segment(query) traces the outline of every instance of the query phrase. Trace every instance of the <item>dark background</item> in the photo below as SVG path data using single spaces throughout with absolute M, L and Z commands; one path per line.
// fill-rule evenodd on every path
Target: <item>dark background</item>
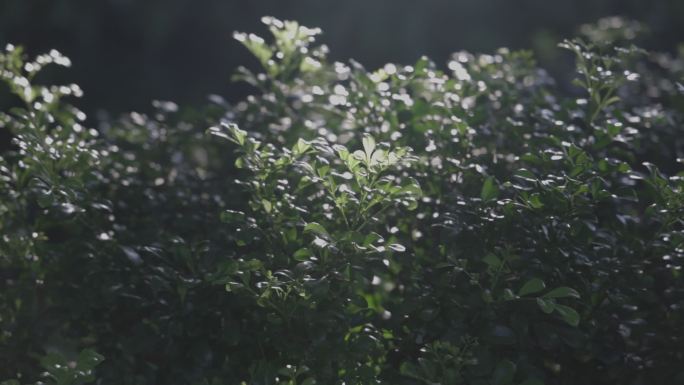
M 11 43 L 25 45 L 32 54 L 56 48 L 71 58 L 74 64 L 72 70 L 50 75 L 58 80 L 79 83 L 85 91 L 87 97 L 79 103 L 88 113 L 103 109 L 113 113 L 129 110 L 147 110 L 152 99 L 172 100 L 185 105 L 196 105 L 203 102 L 207 94 L 216 93 L 233 100 L 244 95 L 246 87 L 232 84 L 229 79 L 235 67 L 242 64 L 252 66 L 257 64 L 231 36 L 234 29 L 267 36 L 259 17 L 269 15 L 284 19 L 295 19 L 305 25 L 324 29 L 322 41 L 330 46 L 332 58 L 338 60 L 356 59 L 371 69 L 387 62 L 411 63 L 424 53 L 442 65 L 451 52 L 464 49 L 479 52 L 490 52 L 498 47 L 531 48 L 537 51 L 542 66 L 553 69 L 561 52 L 553 47 L 561 38 L 571 36 L 579 25 L 605 16 L 622 15 L 644 22 L 650 30 L 647 41 L 648 49 L 673 50 L 684 38 L 684 0 L 312 0 L 0 0 L 0 44 Z M 8 102 L 0 97 L 0 106 Z

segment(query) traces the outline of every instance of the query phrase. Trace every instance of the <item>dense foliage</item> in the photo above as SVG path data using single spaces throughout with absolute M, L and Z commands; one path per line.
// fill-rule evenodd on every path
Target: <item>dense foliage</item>
M 216 97 L 202 110 L 184 110 L 170 102 L 155 102 L 155 114 L 133 114 L 89 130 L 83 113 L 63 100 L 82 93 L 78 86 L 39 86 L 40 73 L 48 64 L 70 65 L 56 50 L 29 61 L 18 47 L 8 46 L 0 56 L 0 77 L 22 106 L 0 114 L 0 123 L 14 137 L 0 159 L 0 378 L 13 378 L 5 384 L 55 383 L 60 384 L 248 384 L 252 385 L 375 384 L 671 384 L 684 382 L 684 287 L 681 268 L 684 261 L 684 85 L 684 58 L 647 52 L 631 45 L 640 26 L 612 18 L 582 29 L 582 37 L 560 44 L 575 56 L 577 95 L 564 95 L 528 52 L 501 50 L 491 56 L 457 52 L 443 70 L 424 57 L 410 67 L 391 64 L 372 72 L 355 62 L 333 64 L 326 59 L 327 48 L 314 42 L 319 30 L 264 17 L 273 35 L 272 43 L 251 34 L 235 34 L 263 65 L 257 73 L 243 68 L 235 77 L 252 85 L 256 94 L 233 106 Z

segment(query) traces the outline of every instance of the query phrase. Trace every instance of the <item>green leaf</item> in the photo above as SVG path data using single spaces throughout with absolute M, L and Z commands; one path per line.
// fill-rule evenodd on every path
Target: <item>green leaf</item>
M 578 312 L 573 309 L 569 307 L 564 305 L 556 304 L 555 309 L 563 319 L 567 323 L 572 326 L 578 326 L 580 319 Z
M 263 199 L 262 198 L 261 203 L 266 213 L 270 213 L 271 212 L 273 207 L 271 202 L 265 199 Z
M 238 157 L 235 161 L 234 164 L 236 168 L 240 169 L 244 168 L 244 164 L 245 162 L 243 158 L 242 157 Z
M 270 58 L 272 57 L 273 53 L 270 47 L 265 43 L 263 39 L 253 34 L 235 33 L 234 38 L 245 46 L 260 62 L 265 69 L 269 68 L 268 63 Z
M 62 369 L 66 363 L 66 359 L 60 354 L 53 352 L 51 352 L 41 357 L 40 362 L 41 366 L 50 372 L 57 368 Z
M 403 362 L 400 367 L 400 373 L 404 376 L 422 380 L 423 378 L 420 374 L 418 368 L 415 364 L 408 362 Z
M 497 268 L 501 265 L 501 261 L 495 254 L 492 253 L 488 254 L 483 258 L 483 262 L 485 262 L 489 267 L 493 269 Z
M 329 234 L 327 230 L 321 225 L 319 223 L 313 222 L 309 222 L 311 223 L 306 224 L 304 228 L 305 233 L 306 232 L 312 232 L 318 235 L 324 236 L 329 238 Z
M 536 194 L 532 194 L 528 200 L 528 202 L 530 206 L 536 209 L 541 209 L 544 205 L 541 201 L 539 194 L 535 193 Z
M 337 144 L 333 146 L 333 148 L 337 153 L 340 159 L 344 161 L 348 159 L 350 154 L 348 149 L 345 146 Z
M 387 154 L 386 151 L 382 150 L 376 150 L 372 155 L 370 159 L 370 165 L 372 166 L 381 165 L 385 162 L 387 158 Z
M 544 313 L 549 314 L 553 312 L 555 308 L 556 305 L 554 301 L 550 299 L 538 298 L 537 297 L 536 301 L 538 305 Z
M 519 296 L 523 296 L 540 292 L 546 288 L 545 284 L 542 280 L 537 278 L 533 278 L 526 282 L 523 286 L 518 293 Z
M 317 171 L 319 177 L 323 178 L 328 174 L 330 170 L 330 166 L 326 165 L 324 165 L 319 167 L 315 170 Z
M 239 211 L 229 210 L 225 210 L 220 216 L 221 221 L 225 223 L 233 223 L 239 221 L 244 220 L 245 216 L 244 212 Z
M 298 250 L 293 254 L 293 259 L 297 260 L 298 261 L 307 261 L 312 254 L 311 251 L 307 248 L 302 248 Z
M 247 136 L 247 132 L 243 130 L 239 129 L 237 125 L 232 123 L 223 123 L 222 126 L 228 129 L 228 130 L 231 134 L 231 138 L 230 139 L 241 146 L 245 145 L 245 140 Z
M 580 297 L 579 293 L 575 290 L 571 288 L 567 287 L 558 287 L 542 296 L 545 298 L 565 298 L 570 297 L 579 299 Z
M 373 244 L 379 241 L 381 242 L 385 239 L 382 236 L 375 232 L 371 232 L 364 238 L 363 242 L 363 246 L 368 246 Z
M 519 178 L 529 182 L 536 182 L 537 180 L 537 176 L 529 170 L 524 168 L 521 168 L 516 171 L 514 175 Z
M 410 183 L 400 188 L 399 193 L 419 197 L 422 195 L 422 190 L 420 186 L 417 181 L 414 180 Z
M 252 260 L 244 261 L 241 266 L 241 267 L 249 271 L 255 271 L 259 270 L 263 268 L 263 262 L 257 259 L 250 259 Z
M 92 349 L 84 349 L 79 354 L 77 362 L 80 369 L 90 370 L 100 364 L 104 360 L 104 356 L 103 356 Z
M 604 101 L 604 107 L 616 103 L 620 101 L 620 99 L 618 96 L 614 96 Z
M 311 148 L 311 144 L 303 139 L 299 138 L 297 142 L 293 147 L 292 151 L 295 156 L 297 156 L 303 154 Z
M 352 155 L 355 160 L 360 161 L 365 162 L 367 154 L 363 151 L 359 150 L 355 150 Z
M 370 160 L 372 154 L 375 149 L 376 145 L 375 139 L 371 136 L 370 135 L 366 135 L 362 140 L 363 147 L 367 158 L 368 159 Z
M 211 135 L 217 136 L 223 138 L 223 139 L 232 140 L 232 138 L 219 127 L 211 127 L 207 129 L 207 133 Z
M 407 249 L 402 245 L 400 244 L 392 244 L 388 245 L 388 248 L 396 252 L 403 252 Z
M 52 192 L 48 190 L 44 190 L 44 191 L 39 192 L 37 202 L 38 200 L 38 205 L 42 208 L 46 208 L 52 206 L 55 202 L 55 197 L 53 193 L 52 195 Z
M 487 201 L 495 199 L 498 197 L 499 191 L 497 184 L 496 186 L 496 181 L 494 177 L 488 177 L 483 184 L 480 196 L 482 200 Z

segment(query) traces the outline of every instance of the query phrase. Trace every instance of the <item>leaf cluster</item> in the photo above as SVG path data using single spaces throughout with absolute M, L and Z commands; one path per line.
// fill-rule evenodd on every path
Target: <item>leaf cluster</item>
M 455 53 L 443 69 L 425 57 L 406 67 L 391 63 L 371 72 L 356 62 L 329 62 L 326 47 L 315 42 L 320 30 L 266 17 L 272 41 L 248 33 L 234 35 L 258 59 L 261 69 L 239 69 L 236 79 L 253 85 L 254 94 L 233 105 L 214 95 L 206 107 L 192 110 L 156 100 L 154 114 L 135 113 L 86 129 L 86 116 L 62 99 L 81 94 L 77 86 L 40 86 L 34 76 L 45 64 L 70 64 L 56 51 L 29 61 L 20 49 L 10 46 L 0 54 L 0 77 L 23 107 L 0 113 L 2 127 L 13 135 L 13 143 L 0 159 L 0 375 L 10 384 L 47 381 L 59 384 L 240 384 L 261 385 L 366 384 L 521 385 L 680 383 L 683 379 L 684 251 L 684 85 L 684 57 L 616 46 L 640 31 L 638 24 L 611 18 L 582 28 L 582 37 L 560 43 L 575 55 L 577 94 L 564 94 L 529 52 L 502 49 L 492 54 Z

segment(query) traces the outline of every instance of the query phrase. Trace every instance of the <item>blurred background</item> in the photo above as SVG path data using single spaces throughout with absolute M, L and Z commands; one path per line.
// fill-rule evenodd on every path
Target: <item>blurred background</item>
M 56 48 L 71 58 L 74 64 L 72 70 L 51 74 L 60 81 L 79 83 L 87 96 L 77 104 L 90 114 L 103 109 L 113 114 L 131 110 L 148 111 L 152 99 L 173 100 L 182 105 L 197 105 L 203 103 L 207 95 L 215 93 L 234 101 L 249 91 L 244 86 L 231 84 L 230 77 L 237 65 L 257 66 L 256 61 L 231 37 L 234 30 L 253 32 L 265 37 L 266 29 L 260 22 L 260 16 L 270 15 L 283 19 L 295 19 L 305 25 L 324 29 L 322 41 L 330 47 L 332 59 L 344 61 L 352 57 L 372 69 L 388 62 L 410 64 L 422 55 L 427 55 L 443 66 L 451 52 L 462 50 L 488 53 L 499 47 L 535 49 L 541 65 L 553 71 L 567 54 L 554 47 L 561 38 L 572 36 L 580 24 L 595 21 L 604 16 L 621 15 L 644 22 L 650 31 L 643 45 L 652 50 L 674 51 L 684 39 L 684 0 L 337 0 L 0 0 L 0 44 L 11 43 L 25 45 L 31 54 Z M 9 102 L 0 98 L 0 108 Z

